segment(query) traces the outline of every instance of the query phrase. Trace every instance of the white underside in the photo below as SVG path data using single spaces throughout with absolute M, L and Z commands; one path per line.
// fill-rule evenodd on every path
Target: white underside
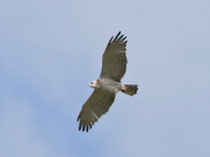
M 120 91 L 121 89 L 121 83 L 118 82 L 110 79 L 104 78 L 100 78 L 99 82 L 101 86 L 102 89 L 104 90 L 112 93 L 116 93 Z

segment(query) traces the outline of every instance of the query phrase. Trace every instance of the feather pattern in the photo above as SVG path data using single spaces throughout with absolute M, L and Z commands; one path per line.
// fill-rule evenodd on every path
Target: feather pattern
M 86 131 L 87 133 L 89 129 L 91 129 L 95 122 L 97 122 L 99 118 L 107 112 L 114 101 L 115 99 L 115 94 L 104 91 L 99 89 L 95 89 L 91 96 L 89 98 L 85 103 L 83 106 L 81 111 L 77 119 L 77 121 L 81 121 L 79 123 L 79 130 Z
M 111 78 L 116 80 L 117 81 L 121 82 L 121 79 L 124 75 L 126 71 L 127 58 L 126 55 L 126 45 L 127 41 L 125 36 L 124 38 L 124 35 L 119 35 L 122 33 L 120 32 L 114 37 L 116 38 L 112 37 L 108 43 L 108 44 L 103 55 L 102 64 L 102 70 L 100 76 L 100 78 Z

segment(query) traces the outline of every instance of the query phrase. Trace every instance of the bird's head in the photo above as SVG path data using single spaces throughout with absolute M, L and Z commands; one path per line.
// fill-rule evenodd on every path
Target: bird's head
M 88 84 L 89 87 L 96 88 L 97 86 L 97 82 L 99 81 L 95 80 Z

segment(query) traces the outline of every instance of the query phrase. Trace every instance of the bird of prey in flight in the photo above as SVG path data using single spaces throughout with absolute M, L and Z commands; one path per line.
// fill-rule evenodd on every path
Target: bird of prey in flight
M 127 42 L 126 37 L 127 36 L 121 35 L 121 32 L 117 32 L 119 33 L 114 37 L 113 35 L 110 39 L 103 55 L 102 64 L 102 68 L 100 76 L 97 80 L 92 81 L 88 86 L 94 88 L 94 90 L 92 94 L 86 102 L 85 102 L 77 119 L 78 122 L 79 120 L 79 130 L 86 131 L 87 133 L 89 129 L 91 129 L 95 122 L 97 122 L 99 118 L 107 112 L 113 103 L 115 99 L 116 93 L 120 91 L 131 96 L 132 96 L 137 93 L 138 87 L 137 85 L 133 84 L 123 84 L 122 85 L 121 80 L 124 75 L 126 71 L 127 58 L 126 55 L 126 46 Z

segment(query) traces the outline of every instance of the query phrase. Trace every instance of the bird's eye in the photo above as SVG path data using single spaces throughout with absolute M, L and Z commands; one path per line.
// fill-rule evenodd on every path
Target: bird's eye
M 93 82 L 90 83 L 93 84 Z

